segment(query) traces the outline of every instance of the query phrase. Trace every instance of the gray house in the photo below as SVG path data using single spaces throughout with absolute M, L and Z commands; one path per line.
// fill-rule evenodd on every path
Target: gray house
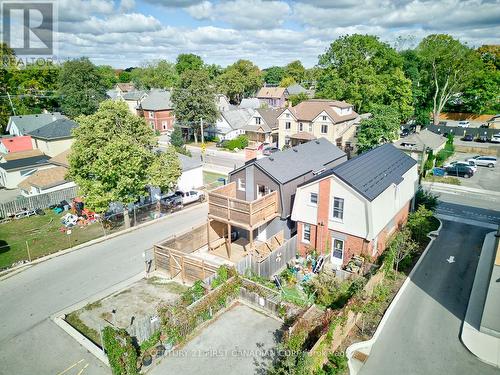
M 254 202 L 272 194 L 276 199 L 277 214 L 269 221 L 254 221 L 260 225 L 258 227 L 252 226 L 254 230 L 253 238 L 268 238 L 283 229 L 285 238 L 289 238 L 295 233 L 295 224 L 290 218 L 297 186 L 305 182 L 328 169 L 340 164 L 348 159 L 344 152 L 324 138 L 316 140 L 296 146 L 261 159 L 255 159 L 247 162 L 241 167 L 229 173 L 229 182 L 235 187 L 231 194 L 237 200 L 249 202 Z M 253 214 L 258 208 L 258 204 L 253 203 L 257 207 L 252 210 Z

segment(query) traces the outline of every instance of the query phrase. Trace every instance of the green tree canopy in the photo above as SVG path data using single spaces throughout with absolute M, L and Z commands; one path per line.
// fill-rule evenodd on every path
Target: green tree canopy
M 303 92 L 298 94 L 292 95 L 290 95 L 288 99 L 291 102 L 292 106 L 295 106 L 300 103 L 309 99 L 308 95 L 305 93 Z
M 269 68 L 268 68 L 264 71 L 263 72 L 263 78 L 266 83 L 270 85 L 278 85 L 284 77 L 285 75 L 285 68 L 277 66 L 273 66 Z
M 300 83 L 303 81 L 305 76 L 306 70 L 302 64 L 299 60 L 296 60 L 286 65 L 285 69 L 284 67 L 285 72 L 285 76 L 290 77 L 292 77 L 295 82 Z
M 279 87 L 285 87 L 285 88 L 290 86 L 296 83 L 296 82 L 293 77 L 287 76 L 280 81 Z
M 109 65 L 100 65 L 96 67 L 101 78 L 102 82 L 106 89 L 110 89 L 114 87 L 118 81 L 118 78 L 114 68 Z
M 422 62 L 422 71 L 424 75 L 424 84 L 431 88 L 433 121 L 436 125 L 439 121 L 439 116 L 445 105 L 449 102 L 451 98 L 460 93 L 471 83 L 476 69 L 480 68 L 480 61 L 476 53 L 466 46 L 450 36 L 445 34 L 434 34 L 428 36 L 421 41 L 417 48 L 417 53 Z
M 218 90 L 228 96 L 233 104 L 239 104 L 242 98 L 254 95 L 258 89 L 262 86 L 262 80 L 261 73 L 258 67 L 254 65 L 251 61 L 245 60 L 238 60 L 237 62 L 227 67 L 223 74 L 218 77 L 217 82 Z
M 203 68 L 204 63 L 201 57 L 197 55 L 189 53 L 190 54 L 182 54 L 178 55 L 175 66 L 176 71 L 180 75 L 186 71 L 191 70 L 199 70 Z
M 319 57 L 319 65 L 322 70 L 318 83 L 317 97 L 324 98 L 345 100 L 353 104 L 358 112 L 371 112 L 374 105 L 390 105 L 398 108 L 403 119 L 408 117 L 413 113 L 411 90 L 411 81 L 406 78 L 402 70 L 403 66 L 403 60 L 394 49 L 387 44 L 382 42 L 376 36 L 355 34 L 342 37 L 334 41 L 326 52 Z
M 88 58 L 83 57 L 78 59 L 67 61 L 62 65 L 59 77 L 59 92 L 61 96 L 61 106 L 64 113 L 71 117 L 76 117 L 80 115 L 88 115 L 94 113 L 97 109 L 100 103 L 105 97 L 106 86 L 97 68 Z
M 163 88 L 165 89 L 173 87 L 178 81 L 178 75 L 174 64 L 165 60 L 155 60 L 157 61 L 150 62 L 139 68 L 133 69 L 130 73 L 130 80 L 134 83 L 136 87 L 143 89 L 159 88 Z
M 97 112 L 91 115 L 77 117 L 79 127 L 74 130 L 75 139 L 71 151 L 69 159 L 70 166 L 69 175 L 79 187 L 89 207 L 99 213 L 105 212 L 111 202 L 131 203 L 136 201 L 138 197 L 145 194 L 147 185 L 159 186 L 163 190 L 168 190 L 174 187 L 181 172 L 180 164 L 173 148 L 164 153 L 157 154 L 151 149 L 155 144 L 154 134 L 142 118 L 132 115 L 124 102 L 108 100 L 101 103 Z
M 124 70 L 119 73 L 118 78 L 119 82 L 123 83 L 127 83 L 130 82 L 131 78 L 131 73 Z
M 363 152 L 371 149 L 381 144 L 394 141 L 398 138 L 400 126 L 400 114 L 397 108 L 385 105 L 372 105 L 372 117 L 369 119 L 362 120 L 358 130 L 357 141 L 358 152 Z
M 180 77 L 179 83 L 174 89 L 172 95 L 172 101 L 174 105 L 174 111 L 176 116 L 176 120 L 182 124 L 188 124 L 194 129 L 195 139 L 197 142 L 197 136 L 200 132 L 200 120 L 202 119 L 207 124 L 214 124 L 217 118 L 218 114 L 216 103 L 216 94 L 214 86 L 211 83 L 207 70 L 190 70 L 183 73 Z

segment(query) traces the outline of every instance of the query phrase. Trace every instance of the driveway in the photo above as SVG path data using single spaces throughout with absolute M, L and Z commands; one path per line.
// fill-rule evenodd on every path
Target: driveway
M 494 191 L 500 192 L 500 163 L 496 167 L 492 168 L 477 166 L 477 172 L 471 178 L 467 179 L 458 177 L 462 186 Z M 453 155 L 449 162 L 457 160 L 463 161 L 478 154 L 457 153 Z
M 465 314 L 483 240 L 490 229 L 459 222 L 443 221 L 443 227 L 439 237 L 435 240 L 394 309 L 372 349 L 370 357 L 360 371 L 361 375 L 397 374 L 428 375 L 467 375 L 476 374 L 487 375 L 500 374 L 500 370 L 481 362 L 464 347 L 459 338 L 462 322 Z M 454 262 L 448 262 L 449 257 L 454 256 Z
M 74 364 L 64 375 L 76 375 L 85 364 L 90 364 L 82 374 L 109 374 L 110 370 L 63 331 L 50 319 L 51 315 L 144 271 L 143 251 L 151 248 L 154 243 L 206 221 L 207 205 L 203 204 L 192 209 L 180 212 L 153 224 L 91 246 L 48 260 L 0 282 L 0 374 L 10 375 L 59 374 Z
M 174 351 L 149 373 L 153 375 L 168 374 L 181 374 L 190 375 L 201 374 L 205 375 L 254 374 L 264 374 L 268 364 L 269 353 L 276 345 L 276 339 L 282 324 L 277 320 L 260 313 L 245 305 L 239 304 L 223 314 L 201 332 L 181 349 Z

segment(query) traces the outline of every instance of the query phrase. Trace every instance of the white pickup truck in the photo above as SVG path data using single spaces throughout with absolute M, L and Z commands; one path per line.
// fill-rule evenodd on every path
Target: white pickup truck
M 205 200 L 205 196 L 204 192 L 196 190 L 191 190 L 186 192 L 180 191 L 176 191 L 175 194 L 176 195 L 182 198 L 182 201 L 183 205 L 184 205 L 195 202 L 202 202 Z

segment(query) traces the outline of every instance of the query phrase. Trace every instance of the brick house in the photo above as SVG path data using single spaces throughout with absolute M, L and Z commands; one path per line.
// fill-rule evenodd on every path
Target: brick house
M 365 255 L 374 259 L 378 257 L 386 247 L 388 239 L 407 219 L 418 184 L 418 169 L 416 161 L 390 144 L 385 144 L 326 171 L 298 187 L 295 198 L 291 219 L 297 222 L 298 253 L 305 254 L 315 249 L 324 254 L 330 254 L 332 264 L 338 268 L 346 265 L 353 255 Z
M 138 106 L 137 113 L 139 116 L 144 117 L 147 123 L 152 129 L 161 133 L 165 133 L 173 131 L 175 117 L 173 111 L 173 105 L 171 101 L 171 92 L 167 90 L 152 90 L 149 95 L 142 100 Z

